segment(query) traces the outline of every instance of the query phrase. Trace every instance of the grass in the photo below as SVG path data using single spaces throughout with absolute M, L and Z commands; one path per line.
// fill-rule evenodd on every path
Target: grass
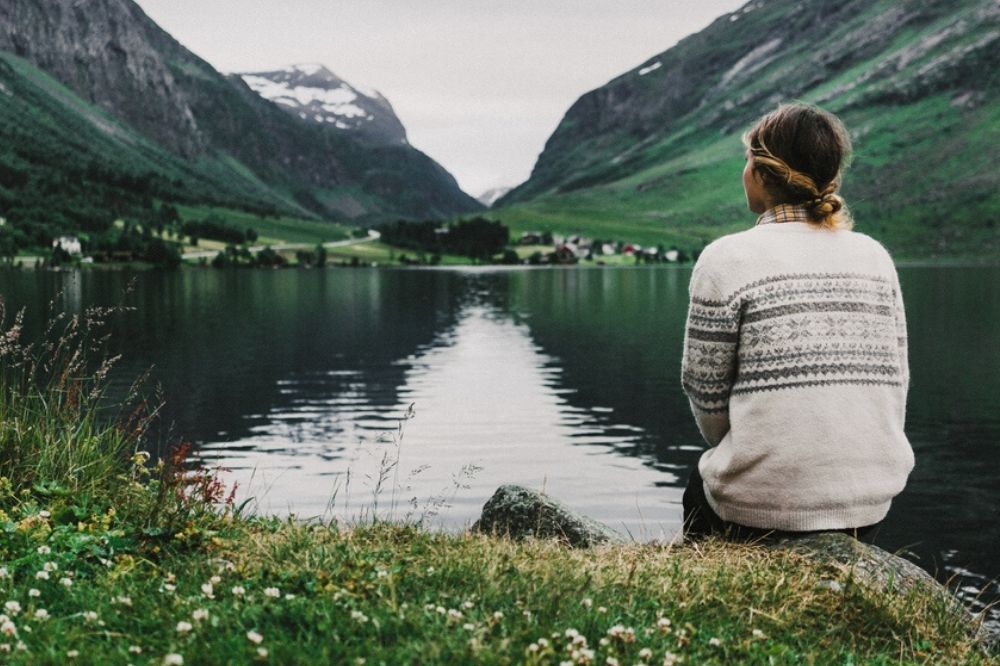
M 77 318 L 57 315 L 40 344 L 24 344 L 17 318 L 0 331 L 0 618 L 0 661 L 6 664 L 424 663 L 543 664 L 995 664 L 999 661 L 980 652 L 935 596 L 915 592 L 902 596 L 875 594 L 851 583 L 849 572 L 822 565 L 791 552 L 711 541 L 679 546 L 631 544 L 576 551 L 552 540 L 516 542 L 493 535 L 432 533 L 415 524 L 379 522 L 372 513 L 366 522 L 300 522 L 245 514 L 215 472 L 197 465 L 183 445 L 153 464 L 144 452 L 150 402 L 139 399 L 118 418 L 103 418 L 98 405 L 110 360 L 93 366 L 87 360 L 103 346 L 101 331 L 112 311 L 90 311 Z
M 249 212 L 226 208 L 203 206 L 177 205 L 177 209 L 182 221 L 202 220 L 212 215 L 219 217 L 227 224 L 243 229 L 252 228 L 257 231 L 261 239 L 273 242 L 308 243 L 332 242 L 349 238 L 352 227 L 332 222 L 282 216 L 263 216 Z
M 416 259 L 422 255 L 429 258 L 430 254 L 389 245 L 379 241 L 374 241 L 339 247 L 329 248 L 328 253 L 329 261 L 350 261 L 355 258 L 362 262 L 375 263 L 382 265 L 397 264 L 401 255 L 406 255 L 412 259 Z M 441 256 L 440 265 L 465 265 L 473 263 L 467 257 L 446 254 Z

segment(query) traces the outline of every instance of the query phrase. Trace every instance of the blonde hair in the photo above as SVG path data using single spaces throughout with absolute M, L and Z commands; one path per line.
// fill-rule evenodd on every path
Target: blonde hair
M 762 177 L 769 192 L 781 203 L 801 204 L 806 206 L 812 222 L 829 229 L 851 229 L 853 220 L 844 200 L 837 192 L 841 183 L 843 168 L 850 160 L 851 144 L 846 129 L 836 116 L 811 105 L 796 103 L 783 105 L 759 119 L 743 137 L 743 141 L 753 158 L 753 167 Z

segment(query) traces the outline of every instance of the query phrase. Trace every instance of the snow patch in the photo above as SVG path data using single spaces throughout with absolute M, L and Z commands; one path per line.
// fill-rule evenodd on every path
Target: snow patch
M 663 64 L 659 61 L 658 61 L 650 65 L 642 68 L 638 72 L 638 76 L 644 76 L 660 68 Z
M 382 96 L 377 90 L 366 86 L 351 84 L 351 87 L 362 95 L 366 97 L 376 99 Z
M 368 113 L 353 103 L 358 97 L 357 93 L 346 85 L 331 89 L 303 86 L 289 86 L 287 82 L 275 82 L 265 77 L 253 75 L 242 75 L 243 80 L 257 93 L 266 99 L 288 106 L 300 106 L 319 105 L 322 110 L 340 116 L 349 118 L 366 116 Z
M 318 63 L 304 63 L 291 66 L 292 70 L 300 72 L 308 76 L 314 75 L 322 69 L 323 69 L 323 65 Z
M 766 56 L 778 48 L 782 42 L 782 38 L 775 38 L 753 49 L 733 65 L 723 76 L 720 85 L 725 86 L 735 77 L 744 72 L 751 72 L 761 67 L 767 63 Z

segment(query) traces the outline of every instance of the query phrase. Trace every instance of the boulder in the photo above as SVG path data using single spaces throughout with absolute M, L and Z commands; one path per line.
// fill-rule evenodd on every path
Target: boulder
M 574 511 L 556 500 L 540 492 L 516 485 L 502 485 L 484 505 L 481 517 L 472 527 L 474 531 L 517 539 L 529 537 L 559 539 L 574 547 L 589 547 L 607 543 L 623 543 L 623 537 L 606 525 Z
M 843 533 L 823 532 L 801 537 L 782 539 L 773 543 L 771 547 L 791 550 L 821 564 L 829 565 L 849 573 L 849 581 L 874 594 L 907 594 L 917 589 L 939 600 L 957 622 L 967 625 L 978 640 L 987 650 L 994 650 L 1000 646 L 1000 637 L 968 609 L 960 599 L 925 571 L 912 562 L 873 545 L 863 543 Z M 820 581 L 819 584 L 828 584 L 836 581 Z

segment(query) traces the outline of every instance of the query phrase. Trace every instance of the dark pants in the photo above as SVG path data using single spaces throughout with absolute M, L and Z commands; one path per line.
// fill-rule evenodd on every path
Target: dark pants
M 806 536 L 822 532 L 841 532 L 860 540 L 869 541 L 875 536 L 880 523 L 861 527 L 837 530 L 821 530 L 806 532 L 792 532 L 749 527 L 724 520 L 716 514 L 705 497 L 703 480 L 696 466 L 689 478 L 683 497 L 684 536 L 690 539 L 698 539 L 714 535 L 733 541 L 773 540 Z

